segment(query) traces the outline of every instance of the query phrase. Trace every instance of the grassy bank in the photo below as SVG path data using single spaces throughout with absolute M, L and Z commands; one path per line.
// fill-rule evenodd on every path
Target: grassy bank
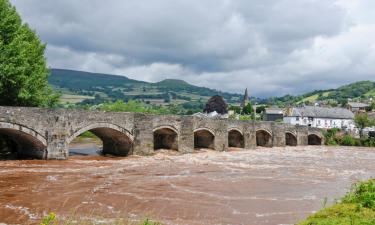
M 375 225 L 375 179 L 366 182 L 362 182 L 355 185 L 349 193 L 338 203 L 328 208 L 323 209 L 315 214 L 311 216 L 305 221 L 299 223 L 298 225 Z
M 40 225 L 95 225 L 99 224 L 112 225 L 162 225 L 161 223 L 152 221 L 153 220 L 145 219 L 144 221 L 140 222 L 130 222 L 129 220 L 125 219 L 118 219 L 111 222 L 104 222 L 101 218 L 100 221 L 102 222 L 93 222 L 93 220 L 87 219 L 73 218 L 67 219 L 61 220 L 63 219 L 58 219 L 54 213 L 50 213 L 48 216 L 44 217 Z

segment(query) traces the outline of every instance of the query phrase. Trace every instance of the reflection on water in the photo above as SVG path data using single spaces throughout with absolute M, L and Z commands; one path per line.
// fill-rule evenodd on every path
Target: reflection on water
M 161 151 L 151 157 L 141 157 L 111 158 L 95 155 L 99 148 L 80 144 L 71 146 L 72 150 L 80 154 L 65 161 L 8 161 L 0 163 L 0 224 L 23 224 L 38 221 L 41 216 L 49 212 L 56 212 L 59 218 L 74 214 L 103 221 L 121 217 L 135 220 L 147 217 L 156 219 L 166 224 L 196 225 L 207 224 L 263 224 L 267 225 L 284 224 L 293 224 L 322 207 L 325 197 L 330 203 L 344 194 L 355 181 L 375 177 L 375 149 L 309 146 L 250 150 L 245 151 L 235 150 L 228 152 L 203 151 L 193 154 L 179 155 L 175 152 Z

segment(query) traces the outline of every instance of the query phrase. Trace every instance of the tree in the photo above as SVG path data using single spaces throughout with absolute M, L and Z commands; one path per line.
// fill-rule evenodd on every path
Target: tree
M 252 103 L 248 103 L 244 108 L 243 107 L 242 114 L 246 115 L 250 115 L 254 113 L 254 110 L 252 105 L 250 104 Z
M 48 77 L 49 71 L 46 65 L 46 60 L 44 56 L 45 45 L 41 43 L 37 35 L 29 28 L 27 24 L 23 24 L 20 17 L 13 6 L 6 0 L 0 0 L 0 105 L 19 106 L 51 106 L 57 103 L 59 95 L 53 92 L 48 85 Z
M 355 123 L 357 127 L 359 130 L 360 137 L 363 137 L 363 132 L 364 128 L 372 126 L 374 123 L 374 121 L 369 119 L 367 113 L 357 113 L 355 117 Z
M 203 112 L 208 113 L 214 112 L 215 111 L 220 114 L 227 114 L 228 112 L 228 106 L 227 104 L 222 97 L 223 96 L 216 95 L 212 97 L 211 97 L 206 104 L 204 109 Z
M 256 109 L 256 113 L 260 114 L 264 112 L 266 108 L 265 106 L 258 106 Z

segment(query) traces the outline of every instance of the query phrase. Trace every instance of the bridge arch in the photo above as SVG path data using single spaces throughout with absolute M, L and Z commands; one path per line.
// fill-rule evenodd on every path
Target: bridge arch
M 83 133 L 87 131 L 91 132 L 102 140 L 103 144 L 103 154 L 110 154 L 120 156 L 126 156 L 132 154 L 134 137 L 128 130 L 117 125 L 109 123 L 94 123 L 80 128 L 73 132 L 71 136 L 67 140 L 68 145 L 77 137 Z
M 154 150 L 164 149 L 177 150 L 178 152 L 178 133 L 177 129 L 172 126 L 159 126 L 153 129 L 154 145 Z
M 194 131 L 194 148 L 202 148 L 215 149 L 215 135 L 213 131 L 208 128 L 199 128 L 195 130 Z
M 324 139 L 322 135 L 314 132 L 315 133 L 309 133 L 308 136 L 308 145 L 323 145 L 324 141 Z
M 294 132 L 288 131 L 286 131 L 285 136 L 285 144 L 288 146 L 297 146 L 297 136 Z
M 265 129 L 259 129 L 257 130 L 256 131 L 256 142 L 257 146 L 268 147 L 272 147 L 272 133 L 269 131 Z
M 234 128 L 230 128 L 228 131 L 228 146 L 231 147 L 240 148 L 244 148 L 245 146 L 244 141 L 244 137 L 243 133 L 240 129 Z
M 0 137 L 1 135 L 3 140 L 2 146 L 0 150 L 3 150 L 3 154 L 14 154 L 14 158 L 30 158 L 45 159 L 47 156 L 47 142 L 45 137 L 36 131 L 23 125 L 10 123 L 0 122 Z

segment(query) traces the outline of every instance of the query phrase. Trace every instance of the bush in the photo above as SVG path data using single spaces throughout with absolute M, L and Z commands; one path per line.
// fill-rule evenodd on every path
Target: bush
M 349 135 L 345 135 L 341 140 L 341 145 L 348 146 L 354 146 L 356 145 L 356 141 L 353 137 Z
M 342 202 L 345 203 L 355 203 L 359 204 L 363 207 L 368 208 L 375 210 L 375 180 L 369 180 L 371 181 L 359 183 L 353 186 L 352 191 L 347 194 L 343 199 Z

